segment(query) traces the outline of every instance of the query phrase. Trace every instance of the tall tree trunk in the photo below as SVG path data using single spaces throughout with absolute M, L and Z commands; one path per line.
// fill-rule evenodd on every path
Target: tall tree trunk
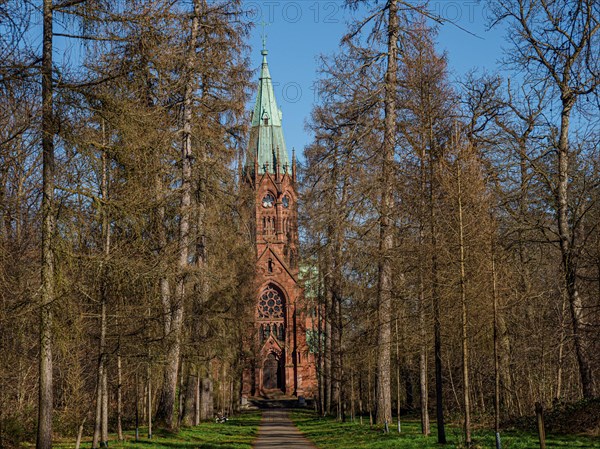
M 94 430 L 92 444 L 92 449 L 97 449 L 101 438 L 102 424 L 102 392 L 103 394 L 102 384 L 104 365 L 104 352 L 100 352 L 97 374 L 96 401 L 96 409 Z M 101 343 L 102 341 L 102 335 L 101 337 Z M 105 312 L 102 314 L 105 315 Z
M 338 411 L 338 406 L 340 398 L 339 365 L 338 366 L 339 340 L 339 335 L 337 312 L 337 298 L 335 272 L 336 268 L 335 256 L 330 259 L 331 263 L 330 268 L 332 276 L 329 284 L 331 289 L 329 296 L 330 302 L 329 308 L 330 312 L 331 344 L 331 392 L 330 407 L 335 408 L 335 412 L 336 418 L 339 418 Z M 331 413 L 333 410 L 329 410 Z
M 101 195 L 103 200 L 102 211 L 102 222 L 103 258 L 101 268 L 101 282 L 100 291 L 101 313 L 101 328 L 100 345 L 99 378 L 101 386 L 101 395 L 96 399 L 101 401 L 101 432 L 100 447 L 108 447 L 108 370 L 107 366 L 108 360 L 108 354 L 106 341 L 107 329 L 108 325 L 107 318 L 109 275 L 108 260 L 110 253 L 111 236 L 110 229 L 110 224 L 107 205 L 109 199 L 108 192 L 109 178 L 106 148 L 102 149 L 102 157 Z M 105 130 L 105 126 L 103 121 L 102 126 L 102 135 L 103 145 L 106 145 Z
M 339 216 L 331 222 L 327 229 L 329 244 L 327 250 L 327 254 L 329 269 L 326 276 L 328 286 L 330 290 L 328 296 L 331 300 L 330 307 L 331 343 L 331 387 L 332 391 L 331 400 L 336 409 L 336 418 L 341 421 L 343 417 L 343 396 L 342 384 L 343 372 L 342 337 L 343 328 L 342 309 L 342 278 L 343 254 L 342 250 L 343 226 L 343 217 Z M 338 162 L 338 148 L 336 144 L 333 149 L 333 161 L 331 173 L 331 184 L 329 194 L 330 210 L 335 213 L 345 206 L 347 199 L 347 192 L 346 183 L 339 177 Z M 342 189 L 340 198 L 338 200 L 337 193 L 341 181 Z
M 463 191 L 462 182 L 462 159 L 461 154 L 463 151 L 457 135 L 454 144 L 459 146 L 458 152 L 457 169 L 457 195 L 459 243 L 460 287 L 461 302 L 462 358 L 463 396 L 465 442 L 468 448 L 472 445 L 471 435 L 470 402 L 470 392 L 469 388 L 470 382 L 469 370 L 468 337 L 468 325 L 465 260 L 464 225 L 463 214 L 463 199 L 462 195 Z
M 192 21 L 190 39 L 186 61 L 186 77 L 184 89 L 183 112 L 183 135 L 181 148 L 182 166 L 182 175 L 181 198 L 179 224 L 178 270 L 174 297 L 170 305 L 172 317 L 169 335 L 166 336 L 168 342 L 167 363 L 164 369 L 164 384 L 156 418 L 164 421 L 168 428 L 174 428 L 173 414 L 177 389 L 178 372 L 181 347 L 181 336 L 184 316 L 185 286 L 187 275 L 190 238 L 190 214 L 192 191 L 192 165 L 193 161 L 191 132 L 192 128 L 192 107 L 194 79 L 193 75 L 196 56 L 196 46 L 198 35 L 201 6 L 201 0 L 194 0 L 193 5 L 194 10 Z
M 153 434 L 152 431 L 152 423 L 153 425 L 152 416 L 153 405 L 152 402 L 152 388 L 151 370 L 150 361 L 148 360 L 146 371 L 146 401 L 147 423 L 147 430 L 148 439 L 152 439 Z
M 566 289 L 570 306 L 574 345 L 584 398 L 591 399 L 595 396 L 595 389 L 591 363 L 587 352 L 583 308 L 577 285 L 577 257 L 575 247 L 575 230 L 570 230 L 569 219 L 569 199 L 568 195 L 569 179 L 569 146 L 568 137 L 570 122 L 570 114 L 576 98 L 573 94 L 562 92 L 562 107 L 560 133 L 558 148 L 558 186 L 557 191 L 558 213 L 558 224 L 561 250 Z
M 167 276 L 168 267 L 164 267 L 159 280 L 159 291 L 163 315 L 163 338 L 165 350 L 165 362 L 163 366 L 163 382 L 154 422 L 172 429 L 172 422 L 178 371 L 180 345 L 177 333 L 173 329 L 177 327 L 180 311 L 175 301 L 171 296 L 169 280 Z M 156 196 L 159 204 L 156 210 L 156 224 L 160 257 L 166 259 L 167 236 L 165 226 L 165 200 L 164 187 L 161 175 L 157 174 L 155 180 Z
M 318 296 L 319 300 L 317 308 L 317 325 L 318 333 L 317 370 L 318 392 L 319 392 L 318 399 L 318 411 L 321 416 L 324 416 L 325 412 L 325 393 L 324 370 L 324 341 L 323 337 L 325 330 L 323 325 L 324 323 L 322 298 L 323 282 L 321 275 L 322 271 L 319 269 L 319 279 L 318 283 L 320 291 Z
M 337 337 L 338 340 L 337 345 L 337 372 L 338 380 L 337 378 L 338 390 L 337 415 L 338 420 L 345 421 L 345 410 L 344 405 L 345 399 L 344 394 L 343 381 L 344 375 L 342 343 L 343 331 L 342 304 L 342 295 L 341 291 L 338 291 L 336 296 L 337 318 L 337 328 L 338 326 Z M 339 282 L 338 287 L 339 289 Z
M 398 319 L 398 315 L 396 315 L 395 323 L 396 339 L 396 367 L 397 407 L 397 429 L 399 434 L 401 431 L 401 371 L 400 367 L 401 361 L 400 353 L 399 336 Z
M 185 389 L 184 400 L 182 406 L 180 422 L 184 426 L 190 426 L 194 424 L 194 404 L 196 396 L 197 378 L 197 370 L 195 366 L 189 363 L 185 375 L 185 382 L 184 391 Z
M 123 414 L 123 384 L 122 367 L 121 344 L 121 337 L 120 316 L 124 308 L 120 301 L 119 303 L 117 313 L 116 328 L 119 333 L 117 343 L 117 351 L 116 355 L 117 367 L 117 433 L 118 441 L 123 441 L 123 428 L 122 424 Z M 137 390 L 136 392 L 136 413 L 137 411 Z M 137 377 L 136 379 L 136 389 L 137 387 Z
M 102 410 L 101 433 L 101 441 L 100 446 L 105 448 L 108 447 L 108 371 L 107 366 L 106 362 L 102 374 L 102 380 L 101 384 L 102 392 L 101 398 L 102 402 Z
M 106 369 L 108 353 L 106 347 L 107 323 L 107 294 L 108 290 L 107 269 L 106 264 L 110 241 L 110 235 L 108 232 L 108 216 L 106 211 L 107 191 L 107 173 L 106 152 L 103 148 L 102 159 L 101 189 L 102 203 L 102 239 L 103 253 L 100 267 L 101 275 L 99 292 L 100 312 L 99 317 L 100 321 L 99 325 L 100 333 L 98 347 L 99 356 L 98 357 L 97 377 L 96 400 L 96 412 L 92 448 L 103 447 L 107 444 L 107 419 L 104 418 L 107 411 L 107 383 L 106 378 L 107 376 Z
M 495 238 L 492 234 L 491 253 L 492 283 L 493 305 L 493 346 L 494 368 L 494 422 L 496 449 L 501 449 L 500 430 L 500 383 L 499 348 L 498 310 L 498 294 L 496 270 Z
M 122 362 L 120 350 L 120 341 L 119 344 L 119 348 L 117 354 L 117 435 L 119 441 L 123 441 L 122 418 Z
M 443 387 L 441 339 L 441 310 L 439 290 L 438 256 L 437 253 L 437 220 L 435 195 L 437 156 L 433 147 L 434 140 L 432 135 L 430 137 L 430 159 L 429 163 L 430 171 L 429 204 L 430 211 L 431 265 L 431 291 L 433 306 L 434 330 L 434 350 L 435 370 L 436 392 L 436 412 L 438 444 L 446 444 L 446 439 L 443 406 Z M 432 128 L 430 123 L 430 132 L 432 133 Z
M 331 292 L 326 283 L 325 294 L 325 328 L 324 379 L 324 393 L 325 405 L 324 410 L 327 415 L 331 413 L 332 385 L 332 328 L 331 321 L 332 317 L 331 304 Z M 328 265 L 325 270 L 330 269 Z
M 208 420 L 212 418 L 214 413 L 214 404 L 213 383 L 211 379 L 204 377 L 201 382 L 201 396 L 200 401 L 201 405 L 201 409 L 200 420 Z
M 380 235 L 379 246 L 378 303 L 378 323 L 379 331 L 378 340 L 377 371 L 377 424 L 392 423 L 391 390 L 391 326 L 392 262 L 391 251 L 393 247 L 393 236 L 391 226 L 391 215 L 393 202 L 392 193 L 392 179 L 391 172 L 394 161 L 395 138 L 396 132 L 396 112 L 397 64 L 397 54 L 399 31 L 398 9 L 396 0 L 389 0 L 388 20 L 387 67 L 385 79 L 385 101 L 384 138 L 382 160 L 381 195 Z
M 194 392 L 195 390 L 194 411 L 194 425 L 197 426 L 200 424 L 201 416 L 201 386 L 200 371 L 201 370 L 197 369 L 197 373 L 195 381 L 195 385 Z
M 565 330 L 564 326 L 566 306 L 566 297 L 564 297 L 561 310 L 560 321 L 561 328 L 560 337 L 558 356 L 557 365 L 557 373 L 556 390 L 555 397 L 556 401 L 560 400 L 562 393 L 562 384 L 563 372 L 562 374 L 564 359 Z
M 52 445 L 53 385 L 52 358 L 52 308 L 55 298 L 54 263 L 53 237 L 54 229 L 54 179 L 55 175 L 53 97 L 52 65 L 53 37 L 53 9 L 52 0 L 43 0 L 43 43 L 42 66 L 42 141 L 43 163 L 43 185 L 42 208 L 43 223 L 42 228 L 42 252 L 40 314 L 40 320 L 39 387 L 37 442 L 36 449 L 50 449 Z
M 426 307 L 425 303 L 426 299 L 425 274 L 425 234 L 426 208 L 425 206 L 427 191 L 426 156 L 424 146 L 420 151 L 420 163 L 419 167 L 420 173 L 419 234 L 419 245 L 420 249 L 418 273 L 419 277 L 419 301 L 418 305 L 419 321 L 420 344 L 419 351 L 419 384 L 421 428 L 422 435 L 430 435 L 429 400 L 427 358 L 427 348 L 428 342 L 426 324 Z M 426 143 L 426 137 L 421 140 Z

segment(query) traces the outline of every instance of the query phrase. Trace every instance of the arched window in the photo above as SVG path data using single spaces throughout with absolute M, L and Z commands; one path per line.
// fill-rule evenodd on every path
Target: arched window
M 285 342 L 285 302 L 284 297 L 280 290 L 273 285 L 268 285 L 263 291 L 258 302 L 258 318 L 260 321 L 260 339 L 262 345 L 271 337 L 281 342 Z
M 275 199 L 274 195 L 269 192 L 263 197 L 262 202 L 262 206 L 265 208 L 272 208 L 275 204 Z

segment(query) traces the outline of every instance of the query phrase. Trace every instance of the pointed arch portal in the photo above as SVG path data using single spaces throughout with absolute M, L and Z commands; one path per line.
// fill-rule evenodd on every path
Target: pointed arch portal
M 263 365 L 263 384 L 262 386 L 264 390 L 271 390 L 278 389 L 283 390 L 284 386 L 283 383 L 283 370 L 281 360 L 278 359 L 275 354 L 271 352 L 266 358 Z

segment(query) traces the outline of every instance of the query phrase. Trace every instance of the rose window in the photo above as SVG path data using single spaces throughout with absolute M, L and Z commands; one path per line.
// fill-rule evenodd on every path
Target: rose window
M 263 293 L 259 302 L 259 318 L 274 319 L 284 319 L 284 307 L 282 298 L 278 291 L 270 287 L 268 287 Z

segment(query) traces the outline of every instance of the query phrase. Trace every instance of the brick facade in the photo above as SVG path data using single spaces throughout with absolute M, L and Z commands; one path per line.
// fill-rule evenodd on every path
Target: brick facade
M 259 396 L 280 391 L 288 395 L 313 397 L 316 389 L 316 376 L 314 358 L 309 351 L 306 339 L 307 319 L 306 309 L 303 305 L 303 291 L 298 281 L 298 227 L 296 173 L 295 161 L 289 162 L 282 126 L 282 112 L 278 108 L 267 60 L 267 51 L 264 47 L 261 53 L 263 57 L 255 106 L 252 114 L 249 147 L 246 155 L 245 178 L 254 193 L 253 216 L 256 247 L 257 279 L 256 305 L 253 318 L 254 325 L 246 344 L 246 352 L 249 356 L 243 375 L 242 397 Z
M 258 289 L 254 319 L 253 358 L 244 373 L 243 396 L 260 396 L 280 390 L 287 395 L 313 397 L 316 390 L 316 377 L 314 357 L 309 351 L 306 340 L 307 312 L 303 306 L 303 291 L 298 282 L 298 224 L 295 170 L 293 165 L 291 172 L 287 166 L 284 172 L 278 166 L 273 174 L 267 170 L 261 174 L 256 166 L 249 178 L 255 195 L 254 213 L 256 238 Z

